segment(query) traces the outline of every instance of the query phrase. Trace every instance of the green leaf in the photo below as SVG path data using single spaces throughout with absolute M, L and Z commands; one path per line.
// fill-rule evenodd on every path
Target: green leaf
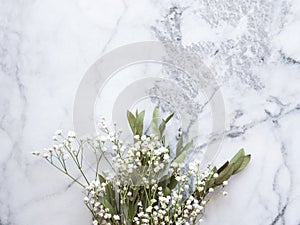
M 139 195 L 135 200 L 134 202 L 133 200 L 133 205 L 130 206 L 130 210 L 128 210 L 129 216 L 130 221 L 132 221 L 137 212 L 138 207 L 137 204 L 139 201 Z
M 232 163 L 236 163 L 239 159 L 244 157 L 245 156 L 245 152 L 244 149 L 240 149 L 231 160 L 230 162 Z
M 162 138 L 164 131 L 166 127 L 166 122 L 163 120 L 161 124 L 159 126 L 159 138 Z
M 188 151 L 192 146 L 193 144 L 193 140 L 189 142 L 188 142 L 183 149 L 182 152 L 184 151 Z
M 163 136 L 161 140 L 161 141 L 164 147 L 166 144 L 165 136 Z
M 212 170 L 210 175 L 209 175 L 205 184 L 205 190 L 207 190 L 212 187 L 213 187 L 213 186 L 215 182 L 215 178 L 213 177 L 214 173 L 218 172 L 217 171 L 217 169 L 215 166 Z
M 116 212 L 113 207 L 108 200 L 104 197 L 100 196 L 98 199 L 101 204 L 102 202 L 102 204 L 104 207 L 109 209 L 109 213 L 114 214 L 112 215 L 116 214 Z
M 165 120 L 165 124 L 166 122 L 167 124 L 174 115 L 174 113 L 170 114 Z
M 164 190 L 163 188 L 163 192 L 165 196 L 169 196 L 171 193 L 171 192 L 170 188 L 166 187 Z
M 100 183 L 105 183 L 106 181 L 106 179 L 100 174 L 98 174 L 99 179 Z
M 178 182 L 177 181 L 175 178 L 175 175 L 172 175 L 170 178 L 170 180 L 168 186 L 171 190 L 175 188 L 176 187 Z
M 215 184 L 220 185 L 218 184 L 222 184 L 225 181 L 229 179 L 233 174 L 234 170 L 234 166 L 232 166 L 229 162 L 229 165 L 221 172 L 220 173 L 218 177 L 219 178 L 216 178 Z
M 176 155 L 177 157 L 180 153 L 182 149 L 183 145 L 183 136 L 180 136 L 179 140 L 177 144 L 176 151 Z
M 240 172 L 247 166 L 251 159 L 251 155 L 246 155 L 244 158 L 242 163 L 239 168 L 235 171 L 234 170 L 234 174 L 236 174 Z
M 137 134 L 141 136 L 142 136 L 143 132 L 143 123 L 144 121 L 145 111 L 143 111 L 137 115 L 135 126 L 136 131 L 135 134 Z
M 234 168 L 234 173 L 238 170 L 243 162 L 245 154 L 244 149 L 241 149 L 232 159 L 230 162 L 231 166 L 232 164 Z
M 188 149 L 192 146 L 193 142 L 194 141 L 189 141 L 191 142 L 188 142 L 182 150 L 180 154 L 172 161 L 178 163 L 180 164 L 183 163 L 187 154 Z
M 158 107 L 155 107 L 153 112 L 152 121 L 151 125 L 152 133 L 158 136 L 160 135 L 160 132 L 158 126 L 158 121 L 159 111 Z
M 134 115 L 129 111 L 127 111 L 127 118 L 133 134 L 135 134 L 136 130 L 135 129 L 136 119 Z
M 168 116 L 165 120 L 163 119 L 161 124 L 159 126 L 159 131 L 160 133 L 159 138 L 161 139 L 163 136 L 166 126 L 166 125 L 170 120 L 172 118 L 174 114 L 173 112 L 172 114 Z
M 221 171 L 222 172 L 229 164 L 228 160 L 227 162 L 222 165 L 217 171 L 217 172 L 219 175 Z

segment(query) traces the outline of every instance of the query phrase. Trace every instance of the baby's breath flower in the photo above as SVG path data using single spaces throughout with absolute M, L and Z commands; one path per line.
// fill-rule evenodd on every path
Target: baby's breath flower
M 120 218 L 119 215 L 115 215 L 114 214 L 113 219 L 117 221 L 121 219 Z
M 214 173 L 213 177 L 216 178 L 218 178 L 219 174 L 218 176 L 218 173 Z
M 32 155 L 37 156 L 41 155 L 40 154 L 40 152 L 36 151 L 32 152 Z
M 61 129 L 57 129 L 59 130 L 56 130 L 55 134 L 57 135 L 61 135 L 62 134 L 62 130 Z
M 69 131 L 68 134 L 68 138 L 76 138 L 76 135 L 74 131 Z
M 89 202 L 89 198 L 88 197 L 84 197 L 84 202 L 87 204 Z

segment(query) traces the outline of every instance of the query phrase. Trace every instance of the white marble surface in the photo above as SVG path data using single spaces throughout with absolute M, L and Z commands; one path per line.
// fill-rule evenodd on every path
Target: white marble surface
M 217 79 L 221 85 L 226 108 L 226 135 L 217 161 L 221 163 L 242 146 L 253 155 L 252 162 L 243 173 L 233 178 L 228 188 L 229 196 L 225 198 L 218 198 L 208 206 L 205 221 L 205 225 L 300 225 L 300 214 L 299 137 L 300 117 L 300 0 L 214 0 L 180 1 L 96 0 L 0 0 L 0 138 L 1 142 L 0 169 L 0 225 L 66 225 L 75 224 L 86 225 L 90 224 L 90 216 L 83 203 L 81 190 L 43 162 L 32 158 L 30 152 L 50 145 L 53 132 L 56 128 L 72 129 L 72 116 L 73 104 L 78 84 L 86 71 L 99 57 L 113 48 L 137 41 L 154 40 L 169 40 L 180 43 L 201 55 L 206 63 L 217 72 Z

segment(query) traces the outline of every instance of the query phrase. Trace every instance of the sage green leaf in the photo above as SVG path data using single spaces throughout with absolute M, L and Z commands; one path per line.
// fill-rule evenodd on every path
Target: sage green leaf
M 170 178 L 170 180 L 168 186 L 171 190 L 175 188 L 176 187 L 178 182 L 177 181 L 175 178 L 175 175 L 172 175 Z
M 99 179 L 100 183 L 106 183 L 106 179 L 104 178 L 105 177 L 100 174 L 98 174 Z
M 98 199 L 101 204 L 102 202 L 102 204 L 104 207 L 109 209 L 109 213 L 114 214 L 112 215 L 116 214 L 116 212 L 114 208 L 110 203 L 105 197 L 100 196 Z
M 129 211 L 128 209 L 128 211 L 129 216 L 128 214 L 130 221 L 132 221 L 137 212 L 138 206 L 137 204 L 139 200 L 139 198 L 137 198 L 137 200 L 133 202 L 133 206 L 132 204 Z
M 168 123 L 170 119 L 174 116 L 174 113 L 170 114 L 165 120 L 165 123 Z
M 172 161 L 177 163 L 179 164 L 183 163 L 187 154 L 188 149 L 192 146 L 193 142 L 194 141 L 191 141 L 187 143 L 179 155 L 180 156 L 178 156 Z
M 240 149 L 231 160 L 230 163 L 237 163 L 235 162 L 239 161 L 239 159 L 244 157 L 245 156 L 245 152 L 244 149 Z
M 159 126 L 159 138 L 161 138 L 162 137 L 166 127 L 166 122 L 163 120 L 161 124 Z
M 205 184 L 205 190 L 207 190 L 213 186 L 215 182 L 215 178 L 213 177 L 214 173 L 213 171 L 207 178 L 207 180 Z
M 176 155 L 177 157 L 180 153 L 182 149 L 183 145 L 183 136 L 180 136 L 179 140 L 177 144 L 176 151 Z
M 139 112 L 138 114 L 138 110 L 136 110 L 135 115 L 137 116 L 135 116 L 137 119 Z
M 234 166 L 229 163 L 227 167 L 221 172 L 220 173 L 218 177 L 219 178 L 216 178 L 215 184 L 221 184 L 225 181 L 229 179 L 233 174 L 234 170 Z
M 134 115 L 129 111 L 127 111 L 127 118 L 133 134 L 137 133 L 136 132 L 135 126 L 136 122 L 136 119 Z
M 153 112 L 152 121 L 151 125 L 152 133 L 158 136 L 160 135 L 160 132 L 158 126 L 158 120 L 159 112 L 158 107 L 155 107 Z
M 219 175 L 221 171 L 222 172 L 229 164 L 228 160 L 227 162 L 224 163 L 217 171 L 217 172 Z
M 240 172 L 247 166 L 251 159 L 251 155 L 246 155 L 246 157 L 245 155 L 242 163 L 239 168 L 235 171 L 234 170 L 234 174 L 236 174 Z
M 171 192 L 170 188 L 166 187 L 164 190 L 163 188 L 163 192 L 165 196 L 169 196 L 171 193 Z
M 161 140 L 164 147 L 166 144 L 165 136 L 163 136 Z
M 166 125 L 173 116 L 174 114 L 173 112 L 172 114 L 168 116 L 165 120 L 163 119 L 161 124 L 159 126 L 159 131 L 160 133 L 159 138 L 161 139 L 163 136 L 166 126 Z
M 160 109 L 156 106 L 154 109 L 153 114 L 153 122 L 158 125 L 159 110 Z
M 241 149 L 232 159 L 230 162 L 231 166 L 232 164 L 234 168 L 234 173 L 239 169 L 243 162 L 245 154 L 244 149 Z
M 143 125 L 145 113 L 145 111 L 143 111 L 137 115 L 135 126 L 135 130 L 136 130 L 135 134 L 137 134 L 141 136 L 142 136 L 143 132 Z
M 139 190 L 138 188 L 137 188 L 133 190 L 133 199 L 135 200 L 138 194 Z
M 189 142 L 188 142 L 182 150 L 183 153 L 183 151 L 187 151 L 192 147 L 193 143 L 193 140 Z

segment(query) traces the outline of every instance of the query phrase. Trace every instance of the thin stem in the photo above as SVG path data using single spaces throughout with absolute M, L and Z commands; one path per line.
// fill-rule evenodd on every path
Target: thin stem
M 79 180 L 75 178 L 67 172 L 68 171 L 63 170 L 57 166 L 52 162 L 50 160 L 46 159 L 50 164 L 60 171 L 65 174 L 75 182 L 77 183 L 84 188 L 86 188 L 86 186 L 82 184 L 82 183 L 78 181 Z

